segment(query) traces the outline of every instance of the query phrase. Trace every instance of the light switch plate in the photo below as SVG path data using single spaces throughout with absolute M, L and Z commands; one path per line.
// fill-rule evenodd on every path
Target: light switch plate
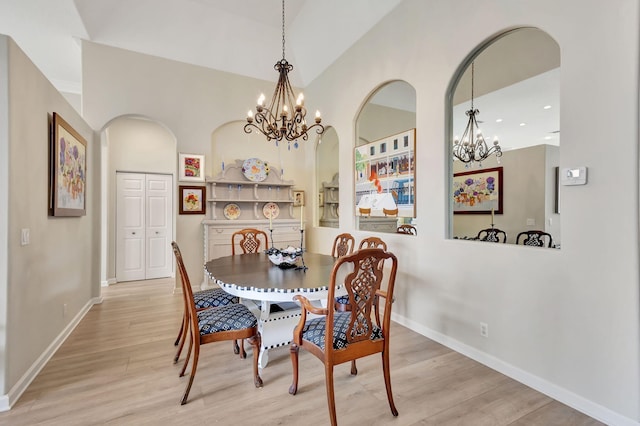
M 582 185 L 587 184 L 587 168 L 583 166 L 582 167 L 578 167 L 562 168 L 560 174 L 560 181 L 563 186 Z
M 21 245 L 24 246 L 30 244 L 30 229 L 28 228 L 23 228 L 25 229 L 21 229 Z

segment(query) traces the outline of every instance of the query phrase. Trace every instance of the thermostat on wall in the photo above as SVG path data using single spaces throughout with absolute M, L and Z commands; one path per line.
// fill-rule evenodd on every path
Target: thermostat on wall
M 587 167 L 573 167 L 571 168 L 563 168 L 560 173 L 561 183 L 564 186 L 579 185 L 583 185 L 587 183 Z

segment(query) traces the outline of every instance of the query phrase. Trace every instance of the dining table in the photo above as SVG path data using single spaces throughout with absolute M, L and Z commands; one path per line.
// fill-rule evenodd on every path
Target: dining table
M 292 298 L 297 295 L 302 295 L 317 305 L 326 307 L 330 278 L 336 258 L 322 254 L 305 252 L 298 262 L 298 268 L 282 268 L 273 264 L 266 253 L 256 253 L 219 257 L 205 263 L 205 272 L 215 285 L 219 286 L 227 292 L 240 298 L 242 302 L 252 310 L 258 319 L 258 327 L 262 338 L 259 357 L 259 367 L 264 368 L 268 363 L 269 350 L 291 344 L 294 327 L 298 324 L 302 309 Z M 336 282 L 340 283 L 349 270 L 346 268 L 338 273 Z M 338 284 L 334 296 L 346 294 L 344 287 Z

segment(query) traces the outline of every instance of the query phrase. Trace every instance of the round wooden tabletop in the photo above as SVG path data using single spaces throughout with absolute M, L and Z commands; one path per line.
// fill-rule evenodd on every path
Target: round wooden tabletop
M 335 260 L 332 256 L 313 253 L 304 253 L 304 262 L 308 269 L 282 269 L 270 262 L 267 255 L 262 253 L 220 257 L 209 261 L 205 265 L 205 271 L 213 281 L 232 294 L 247 298 L 274 301 L 291 301 L 294 294 L 301 294 L 310 299 L 318 299 L 326 296 L 331 273 Z

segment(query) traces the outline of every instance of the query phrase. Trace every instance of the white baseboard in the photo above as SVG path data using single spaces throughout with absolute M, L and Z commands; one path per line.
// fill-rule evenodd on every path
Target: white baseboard
M 497 371 L 587 415 L 608 425 L 623 426 L 640 426 L 640 422 L 633 420 L 548 381 L 505 362 L 504 361 L 463 343 L 439 332 L 433 330 L 399 315 L 392 313 L 392 320 L 420 334 Z
M 103 287 L 107 287 L 109 286 L 117 283 L 117 280 L 114 278 L 110 278 L 104 281 L 101 281 L 101 286 Z
M 16 402 L 43 368 L 72 332 L 94 304 L 102 303 L 102 297 L 98 297 L 90 299 L 80 311 L 49 346 L 32 365 L 27 371 L 10 390 L 8 394 L 0 395 L 0 412 L 9 410 Z

